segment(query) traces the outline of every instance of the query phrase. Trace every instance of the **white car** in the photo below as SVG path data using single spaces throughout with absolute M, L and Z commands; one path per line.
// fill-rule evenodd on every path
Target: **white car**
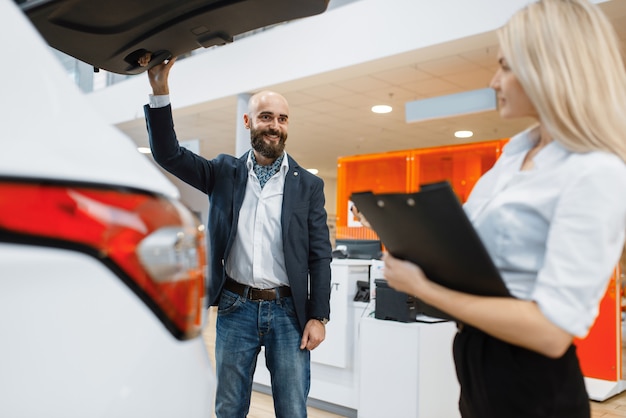
M 0 417 L 9 418 L 212 417 L 215 378 L 201 332 L 206 313 L 205 278 L 207 270 L 204 232 L 192 213 L 178 199 L 178 190 L 145 156 L 139 153 L 131 140 L 101 120 L 70 79 L 38 33 L 13 0 L 0 0 L 0 45 L 4 57 L 0 72 L 0 264 Z

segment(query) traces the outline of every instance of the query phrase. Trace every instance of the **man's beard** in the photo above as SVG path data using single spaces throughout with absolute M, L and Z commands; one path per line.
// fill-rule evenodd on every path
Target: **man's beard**
M 252 148 L 264 157 L 270 159 L 275 160 L 283 154 L 287 137 L 287 134 L 273 129 L 262 130 L 258 130 L 252 127 L 250 130 Z M 280 139 L 278 143 L 266 143 L 263 139 L 264 134 L 273 135 L 278 135 Z

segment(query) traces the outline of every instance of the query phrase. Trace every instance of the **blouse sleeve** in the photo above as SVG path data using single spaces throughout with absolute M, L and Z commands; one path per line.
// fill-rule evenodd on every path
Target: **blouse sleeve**
M 581 168 L 562 191 L 558 201 L 548 235 L 544 263 L 538 274 L 536 286 L 531 297 L 538 305 L 547 318 L 573 335 L 584 338 L 598 315 L 598 306 L 623 249 L 626 226 L 626 165 L 619 158 L 598 152 L 578 156 Z

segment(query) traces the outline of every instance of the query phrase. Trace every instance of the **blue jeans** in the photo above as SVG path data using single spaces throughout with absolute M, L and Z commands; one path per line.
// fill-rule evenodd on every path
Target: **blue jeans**
M 301 333 L 296 316 L 292 298 L 288 297 L 270 301 L 251 301 L 227 290 L 223 290 L 219 301 L 216 328 L 216 346 L 215 350 L 217 379 L 216 401 L 215 410 L 217 418 L 245 418 L 249 410 L 254 372 L 261 346 L 265 346 L 266 364 L 271 376 L 271 382 L 276 418 L 303 418 L 307 416 L 306 403 L 310 386 L 310 352 L 306 349 L 300 350 Z

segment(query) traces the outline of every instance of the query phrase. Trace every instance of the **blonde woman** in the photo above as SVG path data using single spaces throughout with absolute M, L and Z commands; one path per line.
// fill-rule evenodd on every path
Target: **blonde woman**
M 459 332 L 455 338 L 453 350 L 461 392 L 459 406 L 463 417 L 495 418 L 512 417 L 590 417 L 589 403 L 573 340 L 587 334 L 597 315 L 599 302 L 623 249 L 626 224 L 626 76 L 617 38 L 610 24 L 598 7 L 585 0 L 540 0 L 517 12 L 498 33 L 500 45 L 499 67 L 491 83 L 498 97 L 500 115 L 504 118 L 533 117 L 539 123 L 512 138 L 494 167 L 479 180 L 465 205 L 465 210 L 489 251 L 513 298 L 484 297 L 457 292 L 430 281 L 417 265 L 385 255 L 385 276 L 391 286 L 421 299 L 459 319 Z

